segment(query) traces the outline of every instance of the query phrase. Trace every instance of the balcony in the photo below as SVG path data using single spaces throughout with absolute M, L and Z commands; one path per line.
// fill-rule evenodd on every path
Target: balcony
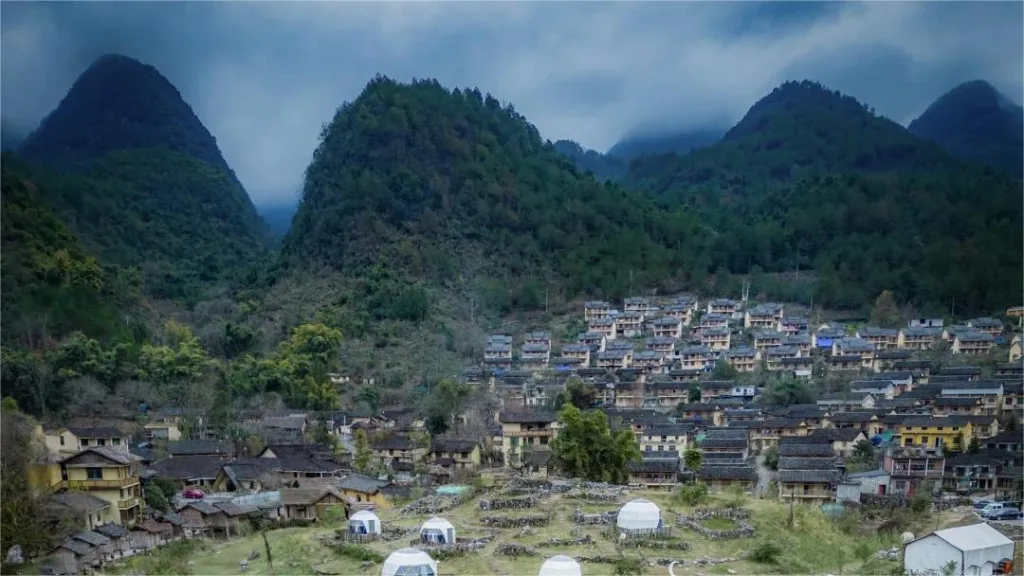
M 109 489 L 116 489 L 123 488 L 139 484 L 139 478 L 136 476 L 123 478 L 113 479 L 96 479 L 74 480 L 67 480 L 62 482 L 62 488 L 69 490 L 86 490 Z
M 542 429 L 538 430 L 523 430 L 516 432 L 507 432 L 506 435 L 512 437 L 538 437 L 551 436 L 555 433 L 553 429 Z
M 128 499 L 118 501 L 118 508 L 122 510 L 130 509 L 139 505 L 139 500 L 136 496 Z
M 932 478 L 942 478 L 944 471 L 943 469 L 920 469 L 910 468 L 903 466 L 893 466 L 890 474 L 893 476 L 911 477 Z

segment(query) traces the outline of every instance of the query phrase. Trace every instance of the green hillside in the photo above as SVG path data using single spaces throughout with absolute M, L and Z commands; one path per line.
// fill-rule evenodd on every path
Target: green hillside
M 589 170 L 598 180 L 616 180 L 624 176 L 628 168 L 628 161 L 621 158 L 584 148 L 575 141 L 567 140 L 554 141 L 555 149 L 572 160 L 578 169 L 585 172 Z
M 268 255 L 266 228 L 245 191 L 220 154 L 216 142 L 175 89 L 156 69 L 123 56 L 109 55 L 99 59 L 79 77 L 59 105 L 23 143 L 17 154 L 35 167 L 29 170 L 48 200 L 90 251 L 105 261 L 124 266 L 138 266 L 142 270 L 147 291 L 159 297 L 183 297 Z
M 786 83 L 755 104 L 719 144 L 689 154 L 643 157 L 632 162 L 626 185 L 649 191 L 668 206 L 683 206 L 699 215 L 711 232 L 707 252 L 713 266 L 722 266 L 737 274 L 755 268 L 767 271 L 815 270 L 814 298 L 823 305 L 860 306 L 885 289 L 893 290 L 902 301 L 947 307 L 954 301 L 959 310 L 992 311 L 1017 302 L 1021 291 L 1021 184 L 1001 171 L 967 165 L 953 158 L 937 146 L 911 134 L 897 124 L 873 114 L 869 106 L 807 81 Z
M 509 105 L 502 107 L 497 100 L 474 89 L 449 90 L 430 80 L 405 84 L 377 76 L 355 101 L 342 106 L 325 130 L 307 172 L 302 201 L 292 227 L 283 244 L 283 258 L 292 266 L 324 265 L 352 276 L 381 275 L 386 268 L 398 283 L 447 287 L 485 281 L 496 303 L 523 308 L 543 306 L 543 290 L 621 296 L 634 286 L 678 283 L 688 263 L 687 252 L 694 244 L 694 222 L 682 212 L 658 209 L 651 199 L 582 174 Z
M 938 144 L 954 155 L 963 159 L 974 160 L 1005 169 L 1018 176 L 1024 175 L 1024 112 L 1019 104 L 1014 103 L 985 81 L 976 80 L 961 84 L 941 96 L 907 127 L 910 132 Z

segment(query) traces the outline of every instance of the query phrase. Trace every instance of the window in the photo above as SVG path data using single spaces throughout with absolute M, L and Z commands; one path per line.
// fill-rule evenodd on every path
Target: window
M 86 447 L 89 446 L 89 440 L 87 439 L 81 439 L 80 442 L 82 447 Z
M 92 480 L 98 480 L 103 479 L 102 468 L 86 468 L 87 479 Z
M 111 442 L 113 446 L 114 445 L 120 445 L 121 443 L 121 439 L 119 438 L 113 438 Z
M 106 444 L 106 440 L 104 439 L 98 439 L 97 441 L 97 445 L 100 446 L 105 446 Z

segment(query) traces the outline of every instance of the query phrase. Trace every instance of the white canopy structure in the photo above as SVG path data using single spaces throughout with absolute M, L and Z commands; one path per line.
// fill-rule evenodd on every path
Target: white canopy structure
M 456 542 L 455 528 L 450 522 L 443 518 L 438 517 L 434 517 L 424 522 L 421 527 L 420 532 L 421 541 L 429 543 L 452 544 Z
M 381 522 L 378 516 L 373 512 L 366 510 L 361 510 L 354 513 L 349 519 L 348 524 L 350 533 L 355 534 L 381 534 Z
M 617 528 L 621 530 L 650 530 L 659 528 L 661 524 L 660 510 L 657 505 L 646 499 L 639 498 L 629 501 L 620 509 L 616 521 Z
M 582 576 L 582 570 L 580 564 L 574 559 L 565 555 L 557 555 L 546 560 L 541 567 L 537 576 Z
M 992 574 L 1001 560 L 1014 558 L 1014 542 L 984 522 L 972 525 L 940 530 L 906 544 L 904 552 L 904 566 L 907 574 L 941 573 L 950 564 L 956 565 L 953 573 L 968 576 L 987 576 Z
M 438 563 L 423 551 L 415 548 L 404 548 L 391 553 L 385 561 L 381 574 L 383 576 L 438 576 Z

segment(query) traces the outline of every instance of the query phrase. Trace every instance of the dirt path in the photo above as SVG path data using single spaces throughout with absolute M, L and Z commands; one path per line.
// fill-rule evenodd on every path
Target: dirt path
M 758 476 L 758 480 L 754 492 L 755 496 L 760 497 L 764 496 L 771 482 L 774 478 L 774 472 L 769 469 L 765 464 L 765 458 L 763 453 L 757 456 L 755 460 L 755 466 Z

